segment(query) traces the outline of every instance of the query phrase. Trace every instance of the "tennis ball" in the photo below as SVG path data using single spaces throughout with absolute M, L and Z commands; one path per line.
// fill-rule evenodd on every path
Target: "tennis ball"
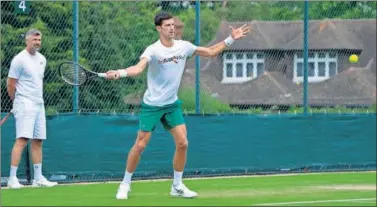
M 352 63 L 357 63 L 358 61 L 358 56 L 355 54 L 351 54 L 353 55 L 349 56 L 349 62 Z

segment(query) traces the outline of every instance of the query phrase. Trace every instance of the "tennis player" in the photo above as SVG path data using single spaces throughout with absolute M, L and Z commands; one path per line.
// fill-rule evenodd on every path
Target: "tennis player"
M 248 27 L 244 25 L 236 29 L 231 28 L 231 35 L 224 40 L 210 47 L 198 47 L 189 42 L 181 40 L 174 40 L 175 34 L 175 30 L 173 17 L 169 13 L 161 12 L 155 16 L 154 22 L 159 35 L 159 40 L 147 47 L 137 64 L 126 69 L 110 70 L 107 73 L 107 78 L 112 80 L 124 77 L 131 77 L 136 76 L 142 73 L 148 64 L 147 83 L 147 89 L 143 97 L 141 108 L 139 123 L 139 129 L 136 141 L 129 153 L 124 178 L 119 187 L 116 196 L 117 199 L 127 199 L 130 190 L 131 178 L 138 164 L 141 155 L 148 143 L 152 133 L 159 122 L 161 122 L 165 129 L 169 131 L 174 138 L 176 146 L 173 162 L 174 174 L 174 180 L 171 187 L 170 195 L 188 198 L 196 197 L 197 193 L 187 188 L 182 181 L 182 177 L 186 161 L 186 155 L 188 146 L 187 133 L 181 106 L 181 102 L 177 96 L 179 87 L 187 58 L 196 55 L 207 57 L 214 57 L 220 53 L 228 46 L 232 45 L 236 40 L 246 36 L 249 31 Z
M 31 185 L 35 187 L 44 186 L 51 187 L 57 185 L 57 183 L 48 181 L 42 174 L 42 143 L 46 138 L 46 124 L 43 94 L 43 81 L 46 64 L 46 59 L 42 54 L 38 52 L 41 46 L 42 33 L 35 29 L 31 29 L 25 34 L 26 48 L 14 57 L 11 64 L 7 82 L 7 90 L 10 97 L 13 102 L 13 112 L 16 123 L 16 138 L 11 155 L 11 159 L 10 176 L 8 182 L 8 187 L 13 188 L 20 188 L 24 186 L 18 182 L 17 171 L 23 150 L 30 138 L 31 140 L 31 150 L 34 169 L 34 178 Z

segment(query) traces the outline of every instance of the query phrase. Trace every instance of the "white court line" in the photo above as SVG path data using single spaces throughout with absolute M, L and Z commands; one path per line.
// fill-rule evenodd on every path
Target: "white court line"
M 288 202 L 274 203 L 269 203 L 255 204 L 252 206 L 262 206 L 277 205 L 281 205 L 298 204 L 309 204 L 318 203 L 335 202 L 352 202 L 365 201 L 376 200 L 376 198 L 360 198 L 358 199 L 347 199 L 329 200 L 321 200 L 303 201 Z

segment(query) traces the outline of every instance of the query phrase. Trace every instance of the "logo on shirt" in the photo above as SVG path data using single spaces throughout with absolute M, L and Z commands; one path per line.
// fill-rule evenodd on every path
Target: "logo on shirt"
M 158 63 L 161 64 L 172 62 L 177 63 L 180 61 L 178 60 L 182 60 L 186 57 L 184 55 L 180 55 L 178 56 L 174 56 L 170 58 L 166 58 L 161 60 L 158 60 Z

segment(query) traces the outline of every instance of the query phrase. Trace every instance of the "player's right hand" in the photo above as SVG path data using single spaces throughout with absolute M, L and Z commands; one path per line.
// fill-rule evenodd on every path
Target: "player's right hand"
M 114 70 L 110 70 L 106 72 L 107 76 L 106 78 L 109 80 L 115 80 L 120 78 L 120 75 L 118 71 Z

